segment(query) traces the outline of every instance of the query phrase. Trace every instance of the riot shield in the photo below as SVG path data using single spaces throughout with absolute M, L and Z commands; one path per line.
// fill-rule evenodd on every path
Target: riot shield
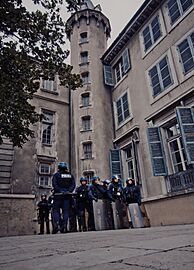
M 127 212 L 126 205 L 122 202 L 123 201 L 118 199 L 113 203 L 112 204 L 113 213 L 114 223 L 114 228 L 116 229 L 120 229 L 129 228 L 129 222 L 127 216 Z
M 143 228 L 144 226 L 144 221 L 139 205 L 136 203 L 132 203 L 134 204 L 129 204 L 128 206 L 129 212 L 131 219 L 132 224 L 134 228 Z
M 106 200 L 98 200 L 98 202 L 93 202 L 94 220 L 95 224 L 95 228 L 97 231 L 102 230 L 106 230 L 113 229 L 113 222 L 112 209 L 110 201 Z

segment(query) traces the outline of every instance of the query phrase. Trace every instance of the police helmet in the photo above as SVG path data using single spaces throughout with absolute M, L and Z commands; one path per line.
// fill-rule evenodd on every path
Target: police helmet
M 67 170 L 68 168 L 68 164 L 65 162 L 60 162 L 58 165 L 58 169 L 61 170 L 59 169 Z
M 117 180 L 121 179 L 117 176 L 119 175 L 113 175 L 112 178 L 112 180 L 119 179 Z
M 93 183 L 97 180 L 100 180 L 100 177 L 98 176 L 94 176 L 92 179 L 92 183 Z
M 45 196 L 45 200 L 47 198 L 47 194 L 46 193 L 42 193 L 41 196 L 41 198 L 44 198 Z
M 88 179 L 84 177 L 81 177 L 80 179 L 80 183 L 83 183 L 81 182 L 86 181 L 87 183 Z
M 108 179 L 107 179 L 103 181 L 104 186 L 105 185 L 108 185 L 112 182 Z

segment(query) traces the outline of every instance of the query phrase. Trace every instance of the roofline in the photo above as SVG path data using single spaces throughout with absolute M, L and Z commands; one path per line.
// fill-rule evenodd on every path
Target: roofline
M 137 11 L 131 19 L 120 33 L 113 42 L 103 55 L 101 58 L 102 62 L 106 64 L 111 62 L 112 59 L 114 59 L 114 54 L 116 57 L 116 55 L 126 44 L 133 35 L 141 28 L 143 24 L 148 18 L 147 14 L 145 16 L 145 12 L 146 13 L 152 14 L 154 10 L 158 7 L 162 5 L 165 0 L 145 0 L 144 2 Z

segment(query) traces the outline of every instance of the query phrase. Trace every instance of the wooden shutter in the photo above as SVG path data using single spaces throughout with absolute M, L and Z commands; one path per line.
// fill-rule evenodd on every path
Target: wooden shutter
M 119 175 L 117 176 L 122 177 L 122 171 L 121 162 L 121 158 L 120 149 L 113 149 L 115 150 L 110 150 L 110 161 L 111 173 L 112 177 L 114 175 Z
M 113 77 L 112 70 L 111 66 L 105 65 L 104 66 L 104 80 L 106 85 L 114 86 L 114 81 Z
M 123 60 L 124 72 L 125 74 L 130 68 L 130 64 L 129 53 L 128 48 L 126 48 L 122 55 Z
M 153 174 L 154 176 L 167 175 L 167 169 L 166 165 L 164 152 L 163 145 L 162 141 L 159 127 L 152 127 L 148 128 L 148 140 L 151 158 L 152 164 Z
M 177 118 L 182 137 L 183 143 L 185 150 L 188 164 L 194 164 L 194 120 L 193 109 L 189 107 L 177 107 L 176 110 Z

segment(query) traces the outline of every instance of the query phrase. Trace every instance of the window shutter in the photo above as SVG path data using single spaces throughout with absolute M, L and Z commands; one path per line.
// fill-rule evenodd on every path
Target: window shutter
M 187 158 L 187 163 L 190 164 L 194 164 L 194 120 L 193 109 L 189 107 L 177 107 L 176 110 L 177 118 L 182 137 L 183 143 L 185 150 Z
M 167 175 L 167 169 L 166 165 L 164 152 L 163 145 L 162 141 L 159 127 L 152 127 L 148 128 L 148 140 L 151 158 L 152 164 L 153 174 L 154 176 Z
M 114 81 L 113 77 L 112 70 L 111 66 L 105 65 L 104 66 L 104 80 L 106 85 L 114 86 Z
M 124 68 L 124 73 L 125 73 L 130 69 L 130 65 L 129 54 L 128 48 L 126 48 L 122 55 Z
M 110 150 L 110 161 L 111 171 L 111 175 L 119 175 L 117 176 L 122 177 L 121 159 L 120 149 L 113 149 L 115 150 Z

